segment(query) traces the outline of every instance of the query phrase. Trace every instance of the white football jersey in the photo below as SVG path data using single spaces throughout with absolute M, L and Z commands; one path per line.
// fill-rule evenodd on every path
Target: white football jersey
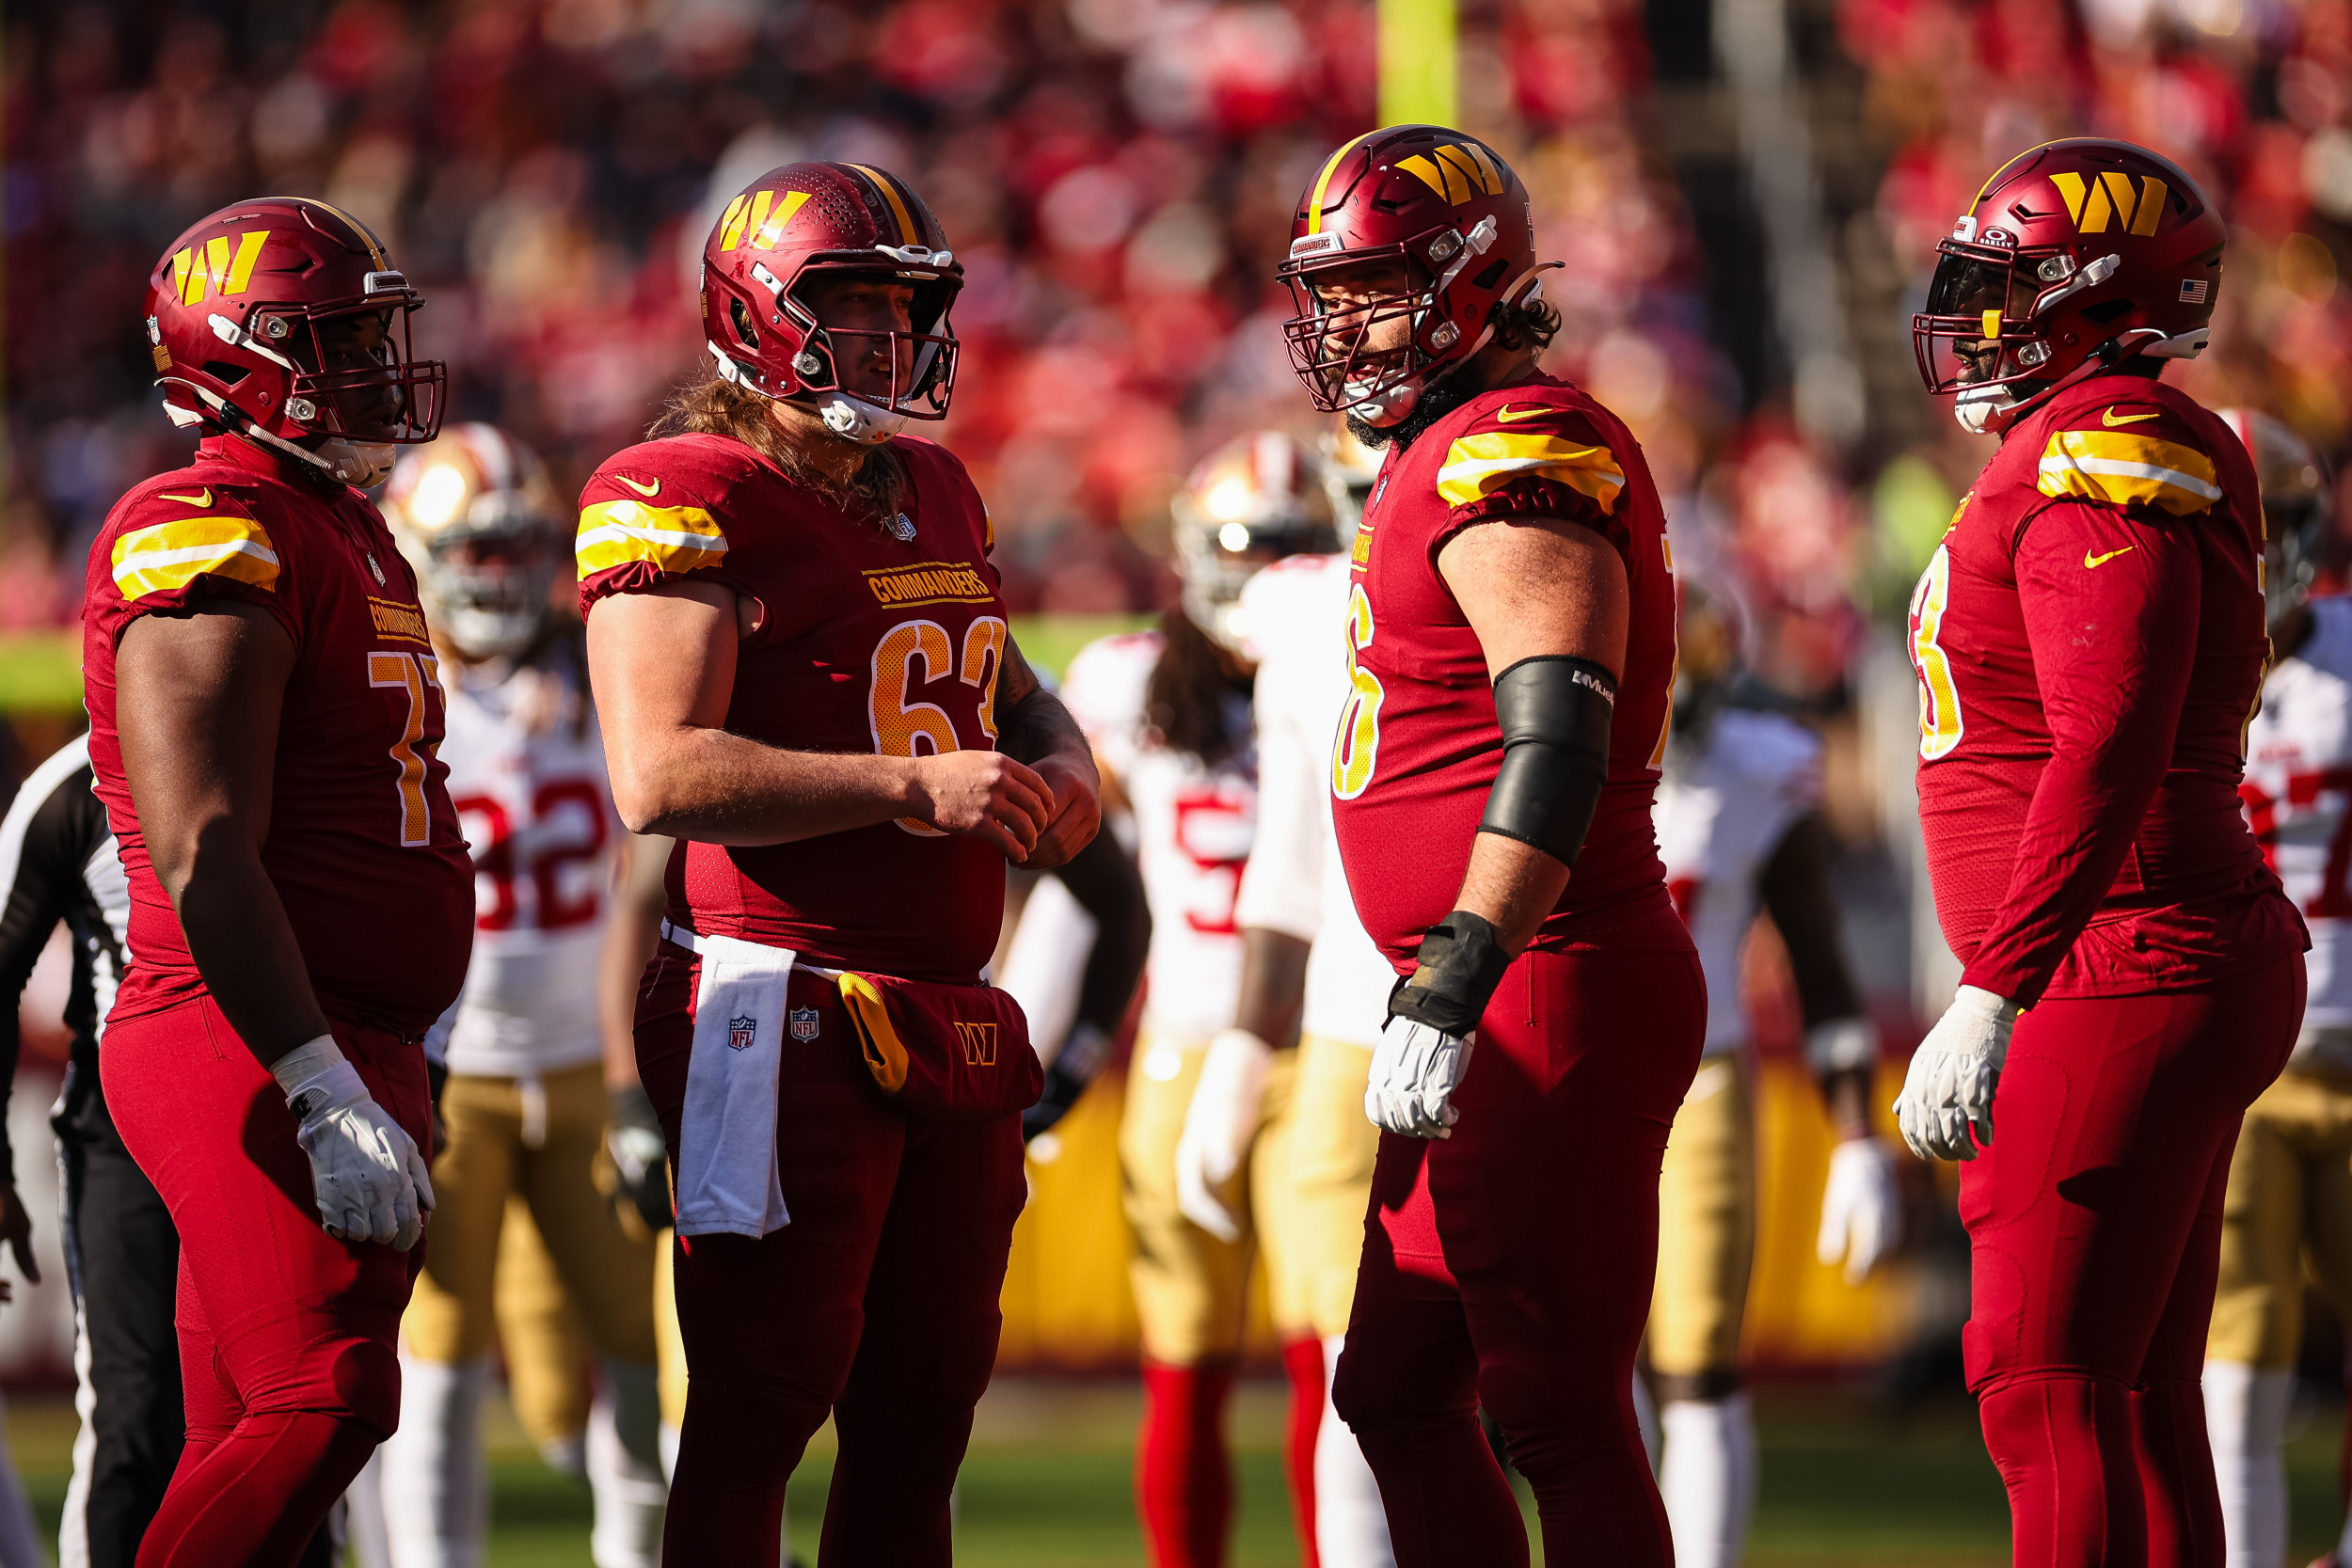
M 1238 993 L 1240 949 L 1234 902 L 1256 831 L 1256 752 L 1249 741 L 1215 768 L 1155 742 L 1146 716 L 1146 689 L 1164 645 L 1160 633 L 1147 632 L 1102 639 L 1080 651 L 1069 667 L 1059 694 L 1107 767 L 1115 773 L 1135 815 L 1137 862 L 1153 924 L 1146 969 L 1145 1024 L 1159 1036 L 1201 1039 L 1232 1022 Z M 1228 726 L 1247 737 L 1250 721 L 1246 700 L 1235 697 Z
M 2265 682 L 2260 708 L 2249 728 L 2247 766 L 2241 790 L 2253 831 L 2309 927 L 2312 946 L 2306 958 L 2309 991 L 2304 1024 L 2311 1028 L 2352 1027 L 2352 597 L 2329 596 L 2312 600 L 2312 629 L 2302 646 L 2272 668 Z
M 1791 827 L 1820 801 L 1820 741 L 1812 732 L 1784 716 L 1729 708 L 1718 714 L 1695 756 L 1684 745 L 1671 747 L 1655 800 L 1654 821 L 1670 893 L 1692 937 L 1707 982 L 1708 1011 L 1703 1055 L 1710 1057 L 1730 1053 L 1748 1038 L 1750 1024 L 1740 997 L 1740 955 L 1760 904 L 1759 877 Z
M 1276 929 L 1310 942 L 1301 1033 L 1369 1047 L 1376 1043 L 1396 974 L 1364 929 L 1357 914 L 1339 853 L 1332 814 L 1329 770 L 1333 731 L 1350 691 L 1342 638 L 1350 583 L 1349 558 L 1335 554 L 1284 558 L 1253 576 L 1241 594 L 1242 621 L 1259 662 L 1255 689 L 1259 764 L 1259 826 L 1238 898 L 1237 924 Z
M 451 768 L 448 788 L 469 843 L 476 872 L 477 923 L 470 968 L 455 1011 L 446 1054 L 453 1073 L 524 1077 L 592 1061 L 601 1056 L 596 982 L 613 848 L 621 830 L 612 800 L 598 727 L 572 675 L 556 669 L 519 669 L 500 679 L 450 663 L 443 665 L 448 733 L 439 753 Z

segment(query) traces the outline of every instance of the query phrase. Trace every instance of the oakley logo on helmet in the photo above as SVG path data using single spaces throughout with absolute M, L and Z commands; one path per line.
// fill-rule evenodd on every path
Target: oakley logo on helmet
M 223 295 L 245 294 L 269 233 L 265 229 L 237 235 L 232 252 L 230 235 L 215 235 L 199 246 L 190 245 L 172 255 L 173 287 L 182 305 L 196 305 L 206 299 L 208 288 Z
M 2099 173 L 2094 180 L 2087 180 L 2083 172 L 2057 171 L 2049 177 L 2082 234 L 2105 232 L 2112 221 L 2136 235 L 2153 235 L 2169 193 L 2167 182 L 2153 176 L 2141 175 L 2137 192 L 2131 174 L 2111 170 Z

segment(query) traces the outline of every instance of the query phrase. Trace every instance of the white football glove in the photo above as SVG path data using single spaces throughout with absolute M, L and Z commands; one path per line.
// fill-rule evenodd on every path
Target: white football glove
M 1448 1138 L 1459 1114 L 1449 1099 L 1464 1076 L 1473 1050 L 1474 1036 L 1455 1036 L 1414 1020 L 1392 1016 L 1387 1022 L 1372 1059 L 1364 1101 L 1367 1118 L 1388 1132 L 1422 1138 Z
M 1901 1206 L 1890 1148 L 1875 1135 L 1842 1140 L 1833 1148 L 1823 1196 L 1816 1256 L 1824 1266 L 1844 1262 L 1844 1277 L 1850 1285 L 1859 1285 L 1878 1260 L 1890 1252 L 1901 1236 Z
M 321 1221 L 329 1235 L 342 1241 L 388 1243 L 403 1252 L 416 1245 L 435 1201 L 427 1161 L 408 1135 L 374 1100 L 330 1036 L 321 1036 L 279 1059 L 271 1069 L 298 1124 L 298 1139 L 310 1161 Z
M 1226 1028 L 1213 1037 L 1189 1103 L 1175 1155 L 1179 1209 L 1184 1216 L 1200 1228 L 1229 1243 L 1240 1238 L 1240 1218 L 1228 1208 L 1218 1192 L 1235 1174 L 1257 1135 L 1262 1097 L 1274 1049 L 1256 1034 L 1238 1028 Z
M 1894 1106 L 1899 1131 L 1909 1148 L 1922 1159 L 1974 1160 L 1978 1144 L 1990 1144 L 1994 1135 L 1992 1111 L 1998 1076 L 2004 1063 L 2017 1009 L 2013 1003 L 1979 988 L 1963 984 L 1947 1011 L 1922 1041 L 1911 1059 L 1904 1086 Z

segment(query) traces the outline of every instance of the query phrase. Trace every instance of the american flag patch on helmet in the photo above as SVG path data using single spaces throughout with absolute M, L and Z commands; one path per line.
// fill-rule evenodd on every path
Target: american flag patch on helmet
M 2179 299 L 2181 303 L 2202 304 L 2207 300 L 2209 282 L 2203 279 L 2182 279 L 2180 286 Z

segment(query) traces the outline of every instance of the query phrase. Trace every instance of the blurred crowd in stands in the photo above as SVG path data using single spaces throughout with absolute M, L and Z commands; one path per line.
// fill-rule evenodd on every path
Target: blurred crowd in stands
M 545 450 L 564 485 L 642 432 L 674 385 L 701 368 L 692 262 L 718 201 L 767 166 L 807 155 L 888 166 L 929 197 L 968 273 L 953 319 L 967 346 L 946 438 L 972 466 L 992 503 L 1016 609 L 1114 612 L 1163 602 L 1166 499 L 1191 461 L 1241 428 L 1316 428 L 1281 352 L 1288 296 L 1272 282 L 1296 195 L 1332 144 L 1374 123 L 1377 32 L 1371 0 L 464 0 L 248 6 L 103 0 L 14 8 L 7 20 L 6 496 L 0 544 L 0 634 L 67 625 L 76 616 L 86 545 L 118 491 L 182 449 L 158 411 L 137 324 L 145 270 L 187 220 L 258 190 L 323 195 L 373 224 L 431 296 L 419 348 L 451 361 L 454 417 L 499 420 Z M 1936 413 L 1892 422 L 1849 451 L 1828 451 L 1797 432 L 1782 391 L 1735 369 L 1709 312 L 1709 272 L 1762 261 L 1705 251 L 1661 141 L 1656 30 L 1708 9 L 1628 0 L 1463 0 L 1460 119 L 1509 156 L 1532 191 L 1566 327 L 1547 360 L 1627 416 L 1705 561 L 1753 602 L 1760 674 L 1799 699 L 1835 698 L 1868 619 L 1894 617 L 1982 451 Z M 2205 181 L 2235 227 L 2213 351 L 2184 378 L 2207 402 L 2270 407 L 2333 454 L 2352 439 L 2352 324 L 2339 265 L 2352 241 L 2352 0 L 1788 0 L 1828 40 L 1826 71 L 1859 92 L 1861 135 L 1883 178 L 1856 244 L 1894 260 L 1906 314 L 1922 293 L 1936 242 L 1994 164 L 2042 139 L 2092 130 L 2153 144 Z M 1881 355 L 1908 342 L 1900 322 L 1861 338 Z

